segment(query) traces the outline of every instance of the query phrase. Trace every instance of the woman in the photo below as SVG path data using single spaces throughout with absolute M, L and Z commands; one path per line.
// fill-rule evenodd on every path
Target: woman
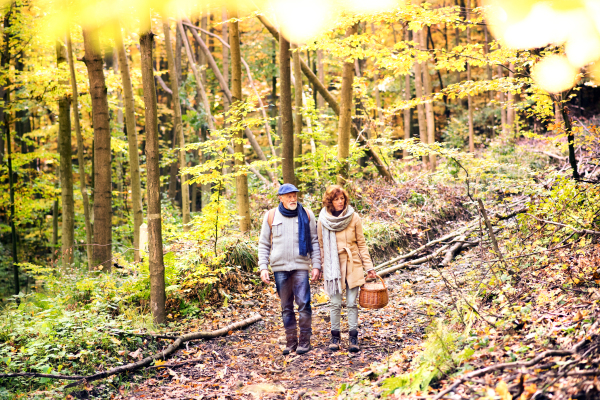
M 328 348 L 333 351 L 340 349 L 340 324 L 343 288 L 346 287 L 346 293 L 350 342 L 349 351 L 358 353 L 358 312 L 356 301 L 360 286 L 365 283 L 364 270 L 366 270 L 368 278 L 377 278 L 364 238 L 361 219 L 349 203 L 348 193 L 339 185 L 332 185 L 327 188 L 323 198 L 323 208 L 320 213 L 317 230 L 321 253 L 324 283 L 326 292 L 330 298 L 331 342 Z

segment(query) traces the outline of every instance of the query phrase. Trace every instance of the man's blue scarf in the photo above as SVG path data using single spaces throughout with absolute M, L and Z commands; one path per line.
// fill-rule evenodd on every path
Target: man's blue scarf
M 307 212 L 304 209 L 301 203 L 297 203 L 297 208 L 294 210 L 289 210 L 284 207 L 282 203 L 280 203 L 278 208 L 280 213 L 285 217 L 290 218 L 298 217 L 299 229 L 299 252 L 301 256 L 306 256 L 313 251 L 310 232 L 310 223 Z

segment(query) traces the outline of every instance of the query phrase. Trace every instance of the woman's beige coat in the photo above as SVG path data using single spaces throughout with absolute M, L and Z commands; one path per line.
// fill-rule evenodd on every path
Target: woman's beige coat
M 357 213 L 354 213 L 352 220 L 344 231 L 335 232 L 338 251 L 340 258 L 340 263 L 342 282 L 347 281 L 349 289 L 365 284 L 364 272 L 373 269 L 373 264 L 365 241 L 361 219 Z M 323 247 L 322 226 L 319 221 L 317 228 L 318 239 L 321 250 L 321 260 L 323 265 L 324 260 Z

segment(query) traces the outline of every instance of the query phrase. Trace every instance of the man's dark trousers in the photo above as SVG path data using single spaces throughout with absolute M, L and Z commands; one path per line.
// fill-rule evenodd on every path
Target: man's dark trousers
M 274 272 L 275 281 L 282 308 L 282 317 L 286 335 L 296 334 L 297 325 L 294 310 L 294 299 L 298 307 L 300 333 L 301 337 L 306 335 L 310 336 L 312 333 L 311 324 L 312 312 L 310 302 L 310 292 L 309 275 L 307 270 L 295 270 L 289 271 Z

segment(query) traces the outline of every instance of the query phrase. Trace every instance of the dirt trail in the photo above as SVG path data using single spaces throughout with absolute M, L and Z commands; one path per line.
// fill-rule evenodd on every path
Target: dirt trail
M 232 314 L 242 319 L 257 311 L 263 316 L 263 320 L 243 331 L 233 332 L 228 336 L 212 340 L 189 343 L 187 347 L 181 349 L 167 363 L 172 364 L 190 360 L 198 360 L 193 363 L 176 367 L 161 368 L 155 377 L 133 386 L 131 390 L 116 397 L 122 399 L 238 399 L 262 398 L 266 399 L 333 398 L 341 384 L 348 381 L 352 375 L 369 367 L 371 363 L 384 361 L 389 355 L 405 346 L 419 344 L 430 319 L 448 305 L 449 298 L 438 272 L 424 266 L 417 269 L 400 271 L 386 279 L 390 294 L 390 303 L 385 308 L 378 310 L 359 309 L 361 353 L 355 354 L 347 353 L 348 335 L 344 309 L 342 328 L 342 351 L 334 352 L 328 351 L 329 335 L 329 319 L 327 307 L 313 307 L 313 350 L 304 356 L 294 354 L 284 357 L 281 352 L 284 341 L 279 302 L 273 287 L 266 288 L 252 299 L 242 302 L 246 307 L 230 308 Z M 444 274 L 455 279 L 464 279 L 465 265 L 454 264 L 444 269 Z M 321 285 L 312 285 L 312 294 L 320 292 Z

